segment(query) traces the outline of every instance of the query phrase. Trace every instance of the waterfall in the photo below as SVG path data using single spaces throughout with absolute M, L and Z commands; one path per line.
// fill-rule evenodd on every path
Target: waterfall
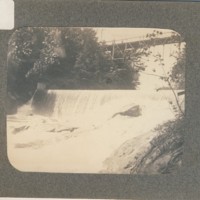
M 146 91 L 144 92 L 140 90 L 49 90 L 46 95 L 46 96 L 34 110 L 37 114 L 39 109 L 39 114 L 46 115 L 50 116 L 59 120 L 68 120 L 73 118 L 71 117 L 77 118 L 82 115 L 91 119 L 96 118 L 100 116 L 105 119 L 110 117 L 117 112 L 125 110 L 129 108 L 134 105 L 138 105 L 146 109 L 150 107 L 159 105 L 159 102 L 166 102 L 169 107 L 168 102 L 173 101 L 173 95 L 171 91 L 160 91 L 156 92 L 156 90 Z
M 137 90 L 108 90 L 104 91 L 82 90 L 49 90 L 46 95 L 45 100 L 40 102 L 39 108 L 47 111 L 39 114 L 32 110 L 31 116 L 25 111 L 31 108 L 30 104 L 21 108 L 17 114 L 8 116 L 7 126 L 8 134 L 8 154 L 12 164 L 22 171 L 38 171 L 37 163 L 40 163 L 40 171 L 76 173 L 96 173 L 102 170 L 104 161 L 121 145 L 128 140 L 134 137 L 142 137 L 147 134 L 148 138 L 151 130 L 167 121 L 175 118 L 174 114 L 170 107 L 169 101 L 174 98 L 171 91 L 147 91 L 145 92 Z M 141 114 L 137 116 L 115 115 L 134 106 L 134 105 L 141 107 Z M 140 142 L 136 148 L 140 148 Z M 141 141 L 145 143 L 146 139 Z

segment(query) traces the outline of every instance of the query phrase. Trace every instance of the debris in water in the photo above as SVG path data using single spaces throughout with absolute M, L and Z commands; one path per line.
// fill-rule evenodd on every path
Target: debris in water
M 22 126 L 17 128 L 16 127 L 13 131 L 13 134 L 16 134 L 24 130 L 26 130 L 30 127 L 28 126 Z
M 68 128 L 57 130 L 54 128 L 48 131 L 51 132 L 62 132 L 67 131 L 72 132 L 76 130 L 77 129 L 79 128 L 77 127 L 71 127 L 73 128 Z
M 68 131 L 72 132 L 77 129 L 79 128 L 76 127 L 71 127 L 73 128 L 68 128 L 59 130 L 56 132 L 61 132 Z

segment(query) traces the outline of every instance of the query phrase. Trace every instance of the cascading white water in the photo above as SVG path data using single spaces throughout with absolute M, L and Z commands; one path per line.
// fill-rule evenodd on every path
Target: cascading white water
M 51 117 L 55 118 L 58 120 L 69 120 L 73 117 L 77 117 L 78 115 L 82 115 L 86 116 L 89 115 L 95 117 L 95 115 L 101 116 L 106 119 L 113 115 L 121 110 L 127 109 L 133 105 L 138 105 L 142 107 L 140 108 L 147 109 L 145 107 L 151 106 L 156 102 L 159 104 L 159 102 L 165 102 L 174 101 L 173 95 L 171 91 L 166 91 L 158 92 L 154 91 L 144 92 L 137 90 L 90 90 L 86 91 L 80 90 L 50 90 L 47 95 L 47 102 L 48 100 L 48 95 L 50 95 L 50 102 L 52 94 L 56 97 L 54 98 L 55 103 L 53 104 L 54 108 L 52 110 Z M 45 107 L 45 104 L 42 106 Z M 48 102 L 44 103 L 48 104 Z
M 147 73 L 152 73 L 156 67 L 156 72 L 163 76 L 163 69 L 158 66 L 155 67 L 155 62 L 151 61 L 146 62 L 147 66 L 145 73 L 140 74 L 140 85 L 138 90 L 49 90 L 44 102 L 42 101 L 40 107 L 44 111 L 52 111 L 38 114 L 31 108 L 31 104 L 26 105 L 19 109 L 17 115 L 12 115 L 7 117 L 8 143 L 8 157 L 13 166 L 22 171 L 64 172 L 87 173 L 99 173 L 103 168 L 103 162 L 121 145 L 129 139 L 142 136 L 145 141 L 140 141 L 140 145 L 146 142 L 153 129 L 167 121 L 175 119 L 175 114 L 172 108 L 171 102 L 175 103 L 175 97 L 171 90 L 166 90 L 156 91 L 157 87 L 164 87 L 165 82 L 155 76 L 148 75 Z M 141 109 L 141 115 L 136 117 L 125 116 L 116 114 L 124 111 L 135 105 L 139 105 Z M 170 56 L 165 53 L 165 68 L 171 69 L 175 60 L 170 60 Z M 167 44 L 164 50 L 171 48 Z M 184 100 L 181 95 L 180 103 Z M 157 47 L 154 47 L 155 53 Z M 148 58 L 153 60 L 153 57 Z
M 119 146 L 129 139 L 147 134 L 148 138 L 152 129 L 168 120 L 176 118 L 169 102 L 174 98 L 171 91 L 145 92 L 129 90 L 125 91 L 110 91 L 49 91 L 50 94 L 54 93 L 56 97 L 53 111 L 50 117 L 35 114 L 27 115 L 23 112 L 14 116 L 8 116 L 8 155 L 11 162 L 16 168 L 25 171 L 71 172 L 86 173 L 97 173 L 103 169 L 103 164 L 106 158 L 110 156 Z M 116 114 L 128 109 L 134 105 L 139 105 L 141 108 L 141 115 L 137 117 L 121 116 Z M 74 102 L 73 96 L 78 97 Z
M 82 90 L 54 90 L 49 91 L 50 94 L 54 94 L 56 96 L 53 114 L 54 117 L 63 118 L 67 117 L 67 115 L 72 116 L 70 115 L 79 114 L 85 114 L 101 107 L 114 99 L 119 98 L 123 95 L 121 92 L 106 91 Z
M 157 100 L 161 98 L 167 98 L 168 95 L 171 96 L 171 92 L 166 93 L 163 97 L 163 92 L 161 96 L 156 90 L 164 88 L 170 89 L 168 83 L 160 78 L 162 76 L 167 76 L 170 71 L 173 67 L 176 62 L 176 57 L 171 55 L 175 55 L 177 51 L 182 51 L 185 44 L 181 43 L 179 49 L 177 49 L 177 43 L 174 44 L 160 45 L 149 48 L 152 53 L 148 56 L 148 60 L 144 60 L 145 70 L 140 72 L 139 80 L 140 84 L 136 90 L 49 90 L 47 94 L 47 98 L 43 101 L 42 101 L 40 106 L 42 107 L 45 114 L 47 113 L 56 119 L 60 119 L 64 120 L 69 118 L 76 114 L 86 114 L 92 111 L 101 111 L 109 102 L 110 107 L 107 111 L 105 110 L 106 113 L 118 106 L 119 107 L 127 103 L 139 104 L 145 98 L 151 100 L 153 97 Z M 162 67 L 159 60 L 155 62 L 155 59 L 158 54 L 162 54 L 162 57 L 164 65 Z M 27 105 L 18 110 L 20 112 L 24 113 L 27 109 Z

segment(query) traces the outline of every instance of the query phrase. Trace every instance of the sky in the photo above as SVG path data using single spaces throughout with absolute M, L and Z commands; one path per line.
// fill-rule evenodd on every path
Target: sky
M 164 33 L 168 34 L 172 33 L 172 30 L 166 29 L 156 29 L 138 28 L 94 28 L 97 33 L 98 40 L 99 42 L 103 41 L 110 42 L 120 40 L 136 40 L 137 38 L 140 39 L 140 38 L 143 39 L 146 35 L 146 34 L 154 32 L 152 31 L 155 30 L 160 30 Z

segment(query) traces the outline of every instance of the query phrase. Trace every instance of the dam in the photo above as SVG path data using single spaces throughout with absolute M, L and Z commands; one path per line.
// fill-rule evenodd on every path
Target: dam
M 166 82 L 155 76 L 149 76 L 155 71 L 159 75 L 167 74 L 172 68 L 176 60 L 170 56 L 170 52 L 177 48 L 172 44 L 165 45 L 165 69 L 161 68 L 159 64 L 154 62 L 153 57 L 146 61 L 147 69 L 139 75 L 140 84 L 136 90 L 48 90 L 44 93 L 42 98 L 34 96 L 27 104 L 19 108 L 16 114 L 7 116 L 7 127 L 8 157 L 11 164 L 20 171 L 37 172 L 79 173 L 105 173 L 109 166 L 105 165 L 106 159 L 112 155 L 114 151 L 130 139 L 135 139 L 135 149 L 145 149 L 148 145 L 150 140 L 160 133 L 154 132 L 155 128 L 170 120 L 175 120 L 177 112 L 176 97 L 184 110 L 184 96 L 177 96 L 178 90 L 174 90 L 175 94 L 170 90 Z M 156 53 L 164 47 L 160 45 L 151 50 Z M 118 165 L 117 161 L 114 160 L 115 165 Z M 121 171 L 115 171 L 114 173 L 121 173 Z

